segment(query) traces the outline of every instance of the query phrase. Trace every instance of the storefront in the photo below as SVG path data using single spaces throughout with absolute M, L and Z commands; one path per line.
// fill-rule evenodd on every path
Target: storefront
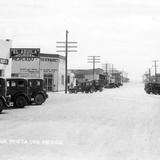
M 33 78 L 40 78 L 44 79 L 45 87 L 47 91 L 60 91 L 64 90 L 65 87 L 64 84 L 65 62 L 65 57 L 55 54 L 48 54 L 40 53 L 40 49 L 36 48 L 32 48 L 28 49 L 22 48 L 21 49 L 15 48 L 15 49 L 11 49 L 12 65 L 12 77 L 16 77 Z M 17 52 L 20 53 L 16 55 L 14 54 L 13 54 L 13 50 L 15 50 L 14 52 L 17 53 Z
M 43 77 L 43 78 L 45 82 L 45 87 L 47 91 L 63 91 L 65 88 L 64 78 L 65 72 L 65 57 L 61 56 L 62 55 L 52 54 L 42 54 L 41 52 L 40 57 L 40 76 Z

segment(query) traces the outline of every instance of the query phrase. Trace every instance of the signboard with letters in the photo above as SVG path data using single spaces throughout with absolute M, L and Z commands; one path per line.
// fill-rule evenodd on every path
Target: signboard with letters
M 8 65 L 9 60 L 8 59 L 0 58 L 0 64 Z
M 40 48 L 11 48 L 10 51 L 10 57 L 13 58 L 39 58 L 40 50 Z

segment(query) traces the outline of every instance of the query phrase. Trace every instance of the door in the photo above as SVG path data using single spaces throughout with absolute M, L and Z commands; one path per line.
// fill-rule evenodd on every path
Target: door
M 51 74 L 44 74 L 44 86 L 47 92 L 48 91 L 53 91 L 53 75 Z

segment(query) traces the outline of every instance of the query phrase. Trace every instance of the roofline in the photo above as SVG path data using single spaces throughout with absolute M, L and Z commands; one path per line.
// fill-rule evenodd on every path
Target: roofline
M 52 54 L 40 53 L 40 57 L 46 57 L 59 58 L 65 60 L 65 56 L 64 56 L 57 54 Z

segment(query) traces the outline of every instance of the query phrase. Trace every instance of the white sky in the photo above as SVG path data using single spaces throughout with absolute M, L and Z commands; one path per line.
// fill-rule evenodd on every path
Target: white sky
M 143 73 L 150 67 L 152 67 L 152 60 L 156 59 L 160 59 L 160 0 L 81 0 L 7 0 L 0 0 L 0 38 L 3 39 L 9 38 L 13 40 L 13 47 L 39 47 L 43 53 L 56 53 L 56 41 L 65 41 L 65 30 L 69 29 L 69 40 L 78 42 L 78 53 L 69 53 L 69 68 L 92 68 L 91 64 L 87 64 L 87 55 L 97 55 L 101 56 L 101 63 L 113 63 L 115 68 L 127 71 L 130 78 L 140 80 Z M 101 67 L 102 65 L 98 63 L 97 67 Z M 154 73 L 153 67 L 151 72 Z

